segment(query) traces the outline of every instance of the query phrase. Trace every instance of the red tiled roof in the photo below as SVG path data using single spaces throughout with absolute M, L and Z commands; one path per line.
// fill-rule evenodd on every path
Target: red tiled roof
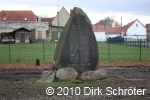
M 124 29 L 125 28 L 117 27 L 108 27 L 108 30 L 109 34 L 120 34 L 121 32 L 125 32 Z
M 0 20 L 1 18 L 1 11 L 0 13 Z
M 128 23 L 127 26 L 129 27 L 136 21 L 131 21 L 133 22 Z
M 4 21 L 5 18 L 5 21 L 32 21 L 36 22 L 37 18 L 36 16 L 32 11 L 28 10 L 24 10 L 20 11 L 21 10 L 17 11 L 8 11 L 2 10 L 0 14 L 1 18 L 0 17 L 0 21 Z
M 109 34 L 120 34 L 121 30 L 123 32 L 125 32 L 125 29 L 120 27 L 113 27 L 109 26 L 108 29 Z M 92 27 L 94 32 L 105 32 L 107 28 L 107 27 L 102 26 L 104 25 L 93 25 Z
M 146 24 L 147 33 L 148 32 L 150 32 L 150 24 Z
M 105 27 L 102 25 L 93 25 L 92 27 L 94 32 L 100 32 L 105 31 Z
M 124 31 L 125 31 L 137 20 L 133 21 L 124 26 L 123 27 Z
M 50 26 L 52 21 L 53 21 L 54 17 L 52 18 L 44 17 L 46 18 L 41 18 L 41 22 L 49 22 Z

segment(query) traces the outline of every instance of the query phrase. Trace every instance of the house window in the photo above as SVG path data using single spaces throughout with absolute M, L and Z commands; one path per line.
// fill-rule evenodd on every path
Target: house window
M 42 39 L 42 31 L 38 31 L 38 39 Z
M 138 27 L 138 24 L 136 24 L 136 27 Z

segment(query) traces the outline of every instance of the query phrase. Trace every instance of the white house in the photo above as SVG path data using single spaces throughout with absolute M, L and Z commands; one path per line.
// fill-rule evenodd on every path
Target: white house
M 60 34 L 65 26 L 67 22 L 70 17 L 70 15 L 67 10 L 63 7 L 62 8 L 58 13 L 57 11 L 57 14 L 54 18 L 51 23 L 51 30 L 50 31 L 52 32 L 50 32 L 52 36 L 52 38 L 53 40 L 58 39 L 60 35 Z M 57 35 L 57 38 L 56 37 Z
M 125 34 L 124 38 L 126 39 L 124 40 L 129 40 L 142 39 L 146 39 L 147 38 L 146 35 L 147 37 L 146 27 L 137 19 L 134 21 L 129 23 L 125 26 L 124 27 L 126 31 Z
M 102 42 L 106 41 L 106 37 L 105 32 L 106 34 L 105 29 L 103 25 L 93 25 L 92 27 L 94 32 L 95 38 L 96 36 L 96 41 L 101 42 Z
M 119 27 L 111 27 L 113 26 L 105 27 L 104 25 L 98 24 L 100 25 L 96 24 L 92 26 L 96 39 L 98 42 L 104 42 L 108 39 L 106 38 L 111 38 L 109 37 L 113 38 L 119 36 L 123 37 L 124 33 L 124 29 Z
M 105 32 L 94 32 L 96 39 L 96 41 L 101 42 L 102 42 L 106 41 L 106 37 Z
M 52 21 L 52 26 L 56 26 L 63 27 L 65 26 L 70 16 L 70 15 L 67 10 L 66 10 L 63 6 L 59 12 L 57 12 L 57 14 L 53 20 Z

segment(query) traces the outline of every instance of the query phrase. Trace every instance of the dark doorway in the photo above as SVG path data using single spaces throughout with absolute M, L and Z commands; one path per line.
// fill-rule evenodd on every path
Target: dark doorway
M 25 34 L 23 32 L 20 37 L 20 43 L 25 43 Z

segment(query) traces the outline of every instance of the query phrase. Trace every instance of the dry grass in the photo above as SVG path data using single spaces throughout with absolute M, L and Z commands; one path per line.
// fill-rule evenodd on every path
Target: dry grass
M 0 64 L 0 70 L 13 70 L 13 69 L 17 70 L 21 70 L 24 69 L 22 70 L 31 69 L 38 69 L 36 70 L 45 69 L 50 69 L 53 65 L 53 63 L 51 62 L 49 63 L 41 63 L 40 66 L 37 66 L 33 63 L 24 63 L 10 64 Z
M 101 67 L 140 67 L 149 66 L 150 68 L 150 62 L 99 62 L 98 66 Z
M 0 70 L 19 70 L 34 69 L 40 70 L 43 69 L 49 69 L 55 64 L 52 62 L 48 62 L 50 63 L 41 63 L 40 66 L 37 66 L 33 63 L 24 63 L 10 64 L 0 64 Z M 98 65 L 100 67 L 140 67 L 149 66 L 150 68 L 150 62 L 99 62 Z

